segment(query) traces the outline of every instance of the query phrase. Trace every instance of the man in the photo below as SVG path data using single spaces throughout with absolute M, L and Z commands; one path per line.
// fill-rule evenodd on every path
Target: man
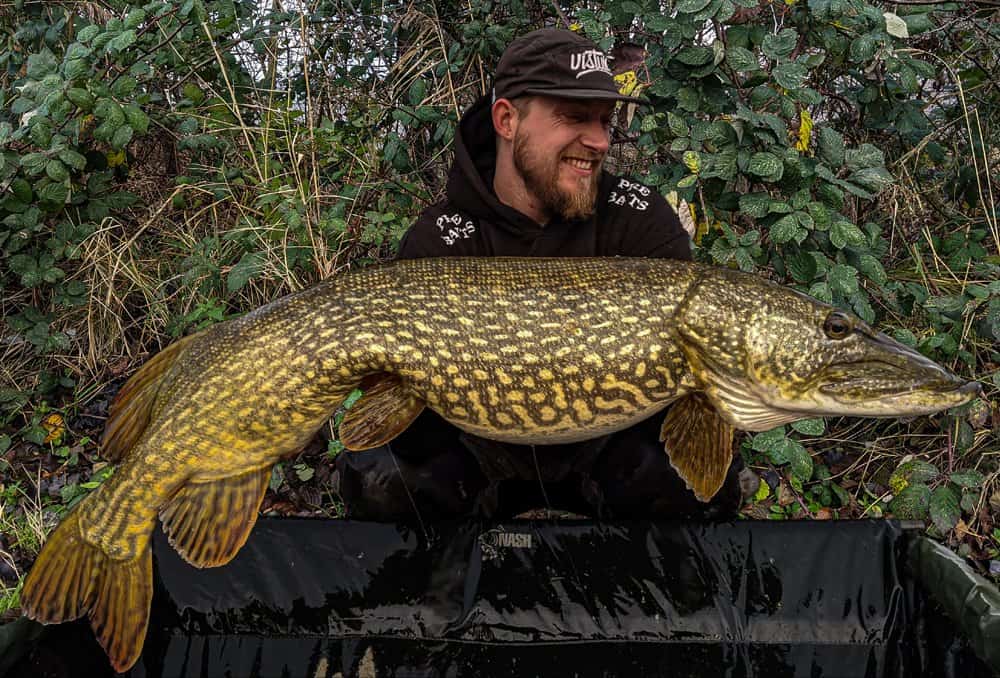
M 542 29 L 516 39 L 500 58 L 492 97 L 483 97 L 462 117 L 455 143 L 455 158 L 447 186 L 447 199 L 425 211 L 402 239 L 400 259 L 449 256 L 635 256 L 691 259 L 690 242 L 675 213 L 658 193 L 634 180 L 617 177 L 601 170 L 610 143 L 610 123 L 617 101 L 639 101 L 618 93 L 605 55 L 588 39 L 566 30 Z M 427 410 L 401 435 L 383 448 L 340 455 L 341 493 L 351 518 L 394 521 L 425 520 L 476 514 L 505 518 L 527 509 L 547 507 L 606 517 L 734 517 L 741 499 L 738 458 L 721 491 L 709 505 L 698 502 L 672 468 L 658 438 L 661 415 L 622 431 L 583 443 L 543 446 L 508 445 L 466 434 Z

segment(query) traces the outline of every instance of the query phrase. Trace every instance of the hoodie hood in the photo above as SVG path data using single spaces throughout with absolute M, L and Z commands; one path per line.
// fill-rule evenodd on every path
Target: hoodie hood
M 499 228 L 512 232 L 537 231 L 543 228 L 527 216 L 515 209 L 500 202 L 492 189 L 496 158 L 496 141 L 491 116 L 492 98 L 488 95 L 480 98 L 462 117 L 454 145 L 455 159 L 450 172 L 446 191 L 453 204 L 471 216 L 494 224 Z

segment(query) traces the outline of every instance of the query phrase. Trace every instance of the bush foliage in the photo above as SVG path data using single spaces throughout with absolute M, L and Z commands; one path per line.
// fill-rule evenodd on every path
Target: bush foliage
M 485 91 L 500 51 L 514 36 L 542 25 L 570 24 L 619 56 L 622 82 L 650 100 L 647 108 L 620 109 L 610 164 L 677 200 L 695 218 L 698 259 L 767 275 L 848 310 L 987 387 L 985 400 L 952 415 L 911 422 L 811 421 L 748 438 L 742 451 L 765 479 L 755 500 L 768 517 L 891 514 L 929 520 L 930 530 L 978 558 L 997 558 L 993 518 L 999 508 L 995 396 L 1000 385 L 1000 233 L 995 195 L 1000 30 L 995 3 L 884 3 L 846 0 L 610 0 L 597 4 L 303 0 L 268 3 L 246 0 L 18 2 L 0 11 L 0 276 L 4 321 L 0 453 L 37 473 L 82 466 L 79 480 L 39 503 L 59 503 L 93 486 L 94 445 L 79 431 L 54 432 L 170 338 L 231 316 L 340 270 L 391 257 L 402 233 L 423 207 L 440 198 L 459 114 Z M 298 463 L 294 475 L 303 483 L 316 482 L 309 464 Z M 0 462 L 8 489 L 25 479 Z

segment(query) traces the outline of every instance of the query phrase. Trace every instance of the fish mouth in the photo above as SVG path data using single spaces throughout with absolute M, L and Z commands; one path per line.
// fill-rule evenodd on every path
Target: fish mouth
M 817 389 L 822 396 L 843 408 L 842 415 L 859 414 L 863 416 L 884 416 L 928 414 L 967 403 L 981 394 L 982 388 L 978 382 L 965 380 L 949 372 L 922 356 L 916 362 L 915 356 L 901 353 L 889 358 L 880 358 L 840 364 L 828 370 Z

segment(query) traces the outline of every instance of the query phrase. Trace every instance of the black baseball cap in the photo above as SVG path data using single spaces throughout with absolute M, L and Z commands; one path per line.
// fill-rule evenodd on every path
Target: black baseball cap
M 642 99 L 620 94 L 609 66 L 607 55 L 588 39 L 569 30 L 556 28 L 545 28 L 528 33 L 514 40 L 503 53 L 497 67 L 494 86 L 494 99 L 504 98 L 511 99 L 524 95 L 545 95 L 572 99 L 613 100 L 637 103 L 647 103 Z

